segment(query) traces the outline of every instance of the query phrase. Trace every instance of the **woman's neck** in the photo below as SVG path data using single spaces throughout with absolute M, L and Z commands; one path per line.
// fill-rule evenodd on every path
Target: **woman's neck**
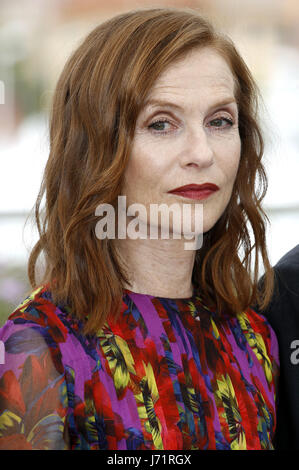
M 143 293 L 156 296 L 175 298 L 191 297 L 193 293 L 192 279 L 192 275 L 196 251 L 184 249 L 185 239 L 133 239 L 127 238 L 121 239 L 113 240 L 119 256 L 121 260 L 126 266 L 130 284 L 122 286 L 136 293 Z

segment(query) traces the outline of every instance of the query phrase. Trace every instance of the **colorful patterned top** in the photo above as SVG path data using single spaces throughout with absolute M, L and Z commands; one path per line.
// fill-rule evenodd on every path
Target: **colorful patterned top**
M 223 449 L 272 449 L 276 420 L 275 408 L 276 382 L 278 371 L 278 348 L 275 334 L 265 319 L 251 309 L 234 317 L 224 314 L 220 316 L 203 305 L 198 293 L 187 299 L 172 299 L 124 291 L 122 314 L 117 322 L 109 317 L 103 329 L 93 336 L 82 336 L 82 323 L 72 317 L 69 307 L 65 305 L 54 306 L 48 287 L 44 285 L 38 288 L 20 304 L 0 330 L 0 338 L 5 347 L 4 364 L 0 365 L 0 449 L 96 449 L 127 450 L 158 449 L 162 450 Z

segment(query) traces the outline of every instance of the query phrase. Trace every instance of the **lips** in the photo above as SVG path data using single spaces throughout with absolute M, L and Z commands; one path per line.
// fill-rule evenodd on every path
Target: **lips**
M 200 185 L 196 184 L 191 184 L 183 186 L 174 189 L 168 192 L 178 192 L 192 190 L 198 191 L 203 190 L 212 190 L 214 191 L 219 189 L 220 188 L 216 185 L 211 183 L 205 183 Z
M 191 184 L 179 187 L 174 189 L 170 191 L 168 191 L 168 193 L 180 195 L 180 196 L 199 200 L 205 199 L 211 195 L 212 194 L 219 190 L 218 186 L 212 183 L 205 183 L 200 185 L 196 184 Z

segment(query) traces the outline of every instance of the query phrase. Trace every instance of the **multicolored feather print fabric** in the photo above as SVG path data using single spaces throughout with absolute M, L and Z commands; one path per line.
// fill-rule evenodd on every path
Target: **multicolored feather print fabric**
M 5 343 L 5 364 L 0 366 L 0 449 L 161 449 L 175 450 L 210 449 L 272 449 L 276 422 L 275 406 L 276 382 L 278 371 L 278 347 L 274 332 L 264 318 L 251 309 L 234 317 L 219 315 L 205 308 L 197 292 L 189 299 L 168 299 L 124 290 L 122 315 L 117 322 L 110 318 L 98 335 L 86 337 L 81 334 L 82 324 L 73 318 L 67 305 L 54 306 L 47 286 L 40 286 L 20 304 L 1 329 L 0 338 Z

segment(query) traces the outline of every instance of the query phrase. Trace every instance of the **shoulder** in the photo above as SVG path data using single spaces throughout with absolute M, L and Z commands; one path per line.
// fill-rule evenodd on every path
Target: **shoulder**
M 67 330 L 61 318 L 63 313 L 59 307 L 53 303 L 50 292 L 48 290 L 47 285 L 42 285 L 37 288 L 18 305 L 9 317 L 10 321 L 15 324 L 32 325 L 43 327 L 52 333 L 54 329 L 57 334 L 56 337 L 57 341 L 63 341 L 67 334 Z
M 299 244 L 289 251 L 279 260 L 275 266 L 276 269 L 283 270 L 288 270 L 288 268 L 292 268 L 297 269 L 297 272 L 299 272 Z
M 246 330 L 262 334 L 262 335 L 267 336 L 275 335 L 271 326 L 269 322 L 265 316 L 259 312 L 254 308 L 248 308 L 247 310 L 237 315 L 237 317 L 243 328 Z
M 1 338 L 10 344 L 14 339 L 14 350 L 20 349 L 21 347 L 25 348 L 25 343 L 29 348 L 29 342 L 42 342 L 49 347 L 53 347 L 61 342 L 65 342 L 67 337 L 68 332 L 66 327 L 59 316 L 59 309 L 51 300 L 46 286 L 39 286 L 15 308 L 4 325 L 0 330 L 0 334 Z
M 261 362 L 272 363 L 275 367 L 279 365 L 279 350 L 277 337 L 275 332 L 266 317 L 261 314 L 252 308 L 248 308 L 246 311 L 239 314 L 237 316 L 241 328 L 250 346 Z
M 45 333 L 52 338 L 52 342 L 59 343 L 64 343 L 67 339 L 69 335 L 80 333 L 83 327 L 82 322 L 75 317 L 66 303 L 55 304 L 52 298 L 51 292 L 48 285 L 44 284 L 39 286 L 28 295 L 15 309 L 8 318 L 8 323 L 16 325 L 21 325 L 34 328 Z
M 0 329 L 0 339 L 5 351 L 5 367 L 13 366 L 15 369 L 29 357 L 43 357 L 46 355 L 54 364 L 57 370 L 62 371 L 64 367 L 63 362 L 72 356 L 78 345 L 77 333 L 80 325 L 71 316 L 67 309 L 53 303 L 52 298 L 47 285 L 42 285 L 37 288 L 21 302 L 11 314 L 5 324 Z
M 271 299 L 268 305 L 262 313 L 268 318 L 275 329 L 280 328 L 280 323 L 283 322 L 283 329 L 290 329 L 290 322 L 295 324 L 291 327 L 298 331 L 299 331 L 299 245 L 298 245 L 288 252 L 278 261 L 274 267 L 274 291 Z M 263 276 L 260 281 L 260 287 L 263 288 Z
M 282 291 L 286 290 L 288 293 L 292 293 L 299 296 L 299 245 L 298 245 L 285 254 L 277 263 L 274 267 L 276 282 L 276 289 Z

